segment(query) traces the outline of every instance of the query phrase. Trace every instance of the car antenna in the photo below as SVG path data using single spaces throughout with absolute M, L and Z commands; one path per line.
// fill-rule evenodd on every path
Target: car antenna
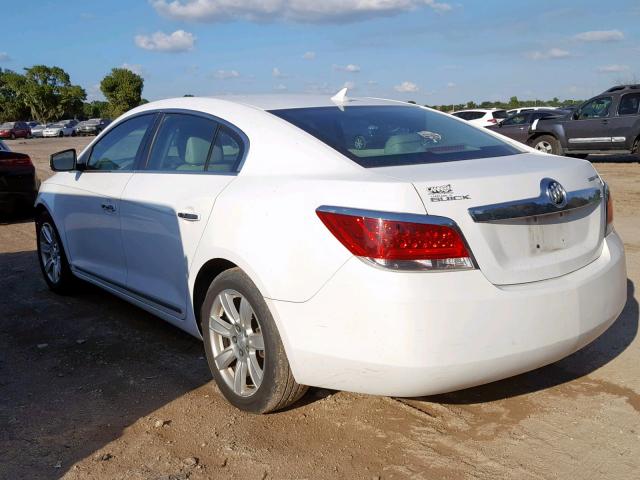
M 333 96 L 331 97 L 331 101 L 335 103 L 341 111 L 344 111 L 344 104 L 350 101 L 351 101 L 347 96 L 347 92 L 348 88 L 344 87 Z

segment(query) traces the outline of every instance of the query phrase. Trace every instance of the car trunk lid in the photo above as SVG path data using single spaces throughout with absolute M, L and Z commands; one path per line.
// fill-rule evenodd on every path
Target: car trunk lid
M 596 259 L 601 253 L 604 230 L 604 207 L 602 182 L 590 163 L 581 160 L 537 154 L 518 155 L 475 160 L 380 168 L 380 173 L 413 183 L 425 206 L 428 214 L 449 217 L 456 221 L 463 233 L 481 270 L 490 282 L 500 285 L 533 282 L 556 277 L 575 271 Z M 566 190 L 566 199 L 557 206 L 549 198 L 561 194 L 558 184 Z

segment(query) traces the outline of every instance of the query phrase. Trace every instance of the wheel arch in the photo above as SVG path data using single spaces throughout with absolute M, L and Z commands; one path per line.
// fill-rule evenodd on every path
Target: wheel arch
M 202 333 L 200 322 L 200 310 L 210 285 L 213 280 L 222 273 L 227 270 L 238 267 L 234 262 L 224 258 L 214 258 L 204 263 L 200 268 L 195 278 L 193 290 L 193 312 L 195 317 L 198 330 Z

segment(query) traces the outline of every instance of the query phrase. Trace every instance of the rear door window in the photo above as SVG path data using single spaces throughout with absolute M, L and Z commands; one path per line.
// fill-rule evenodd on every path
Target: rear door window
M 492 112 L 492 115 L 494 119 L 503 119 L 507 118 L 508 115 L 506 111 L 502 110 L 500 110 Z
M 363 167 L 377 167 L 432 163 L 511 155 L 522 153 L 519 149 L 475 127 L 453 119 L 448 115 L 413 106 L 395 106 L 347 106 L 342 110 L 337 107 L 323 107 L 276 110 L 271 112 L 314 136 Z
M 529 123 L 529 120 L 530 114 L 526 113 L 520 113 L 507 118 L 502 123 L 502 125 L 506 126 L 513 125 L 520 125 Z
M 453 115 L 459 118 L 461 118 L 465 120 L 475 120 L 484 117 L 485 113 L 486 112 L 482 112 L 473 111 L 469 112 L 461 112 L 453 113 Z
M 207 167 L 207 172 L 228 173 L 237 171 L 244 153 L 244 145 L 240 138 L 233 132 L 225 127 L 219 128 Z
M 150 155 L 145 169 L 153 171 L 176 172 L 201 172 L 205 170 L 218 125 L 215 121 L 207 118 L 185 114 L 166 114 L 163 119 L 157 131 Z
M 635 115 L 639 113 L 640 99 L 640 93 L 634 93 L 630 94 L 627 94 L 621 97 L 620 103 L 618 109 L 618 114 L 622 116 L 623 115 Z

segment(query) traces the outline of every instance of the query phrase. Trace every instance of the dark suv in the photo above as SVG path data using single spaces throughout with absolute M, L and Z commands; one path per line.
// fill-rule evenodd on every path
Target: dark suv
M 570 114 L 560 118 L 542 119 L 532 124 L 527 144 L 538 150 L 559 155 L 568 155 L 582 157 L 592 153 L 625 154 L 631 153 L 640 154 L 640 84 L 616 86 L 587 101 Z

